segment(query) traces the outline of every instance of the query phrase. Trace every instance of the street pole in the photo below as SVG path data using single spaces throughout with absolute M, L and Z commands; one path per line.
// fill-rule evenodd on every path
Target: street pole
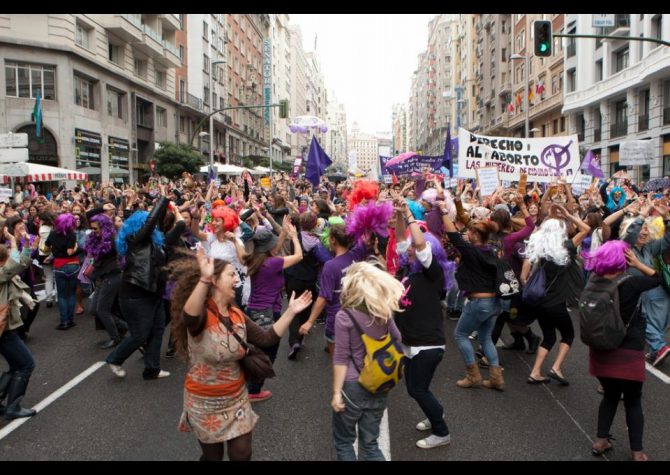
M 529 82 L 528 73 L 529 75 L 528 66 L 528 55 L 524 56 L 525 82 L 524 92 L 525 110 L 525 138 L 528 138 L 529 134 Z
M 272 149 L 272 141 L 273 137 L 272 130 L 272 111 L 270 111 L 269 116 L 269 122 L 268 126 L 269 130 L 269 142 L 268 146 L 269 146 L 268 150 L 270 167 L 270 177 L 272 177 L 273 171 Z
M 216 65 L 225 63 L 225 61 L 213 61 L 210 66 L 209 82 L 210 90 L 210 112 L 216 110 L 216 106 L 214 103 L 213 94 L 214 96 L 213 85 L 213 81 L 212 79 L 215 73 L 215 69 Z M 213 150 L 214 142 L 214 114 L 211 114 L 209 118 L 209 125 L 210 139 L 209 162 L 210 166 L 213 166 L 214 158 Z

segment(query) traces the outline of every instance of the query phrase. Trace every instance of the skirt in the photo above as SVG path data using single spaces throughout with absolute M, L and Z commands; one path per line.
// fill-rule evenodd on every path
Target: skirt
M 243 390 L 239 396 L 231 398 L 230 396 L 216 397 L 209 397 L 197 396 L 184 389 L 184 406 L 178 426 L 179 432 L 193 432 L 199 441 L 208 444 L 225 442 L 251 432 L 258 420 L 258 415 L 252 410 L 247 391 Z

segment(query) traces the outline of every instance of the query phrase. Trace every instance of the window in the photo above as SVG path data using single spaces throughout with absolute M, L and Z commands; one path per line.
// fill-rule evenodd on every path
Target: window
M 602 80 L 603 78 L 603 63 L 602 59 L 595 62 L 595 81 L 597 82 Z
M 179 121 L 179 129 L 181 133 L 186 133 L 186 119 L 184 116 L 180 116 Z
M 7 62 L 5 66 L 6 82 L 6 97 L 36 98 L 39 91 L 42 99 L 55 100 L 55 66 L 23 63 L 11 63 Z
M 136 75 L 143 78 L 146 78 L 147 72 L 147 61 L 139 58 L 135 58 L 134 61 L 134 70 Z
M 182 64 L 184 64 L 185 58 L 185 50 L 183 45 L 179 45 L 179 56 Z
M 204 72 L 209 73 L 210 71 L 210 60 L 207 54 L 203 54 L 203 64 L 204 64 L 203 68 Z
M 75 43 L 87 49 L 90 49 L 89 42 L 89 30 L 81 24 L 82 23 L 77 22 L 76 26 Z
M 185 101 L 186 96 L 185 85 L 185 81 L 180 79 L 179 82 L 179 95 L 180 103 L 184 103 Z
M 219 100 L 219 109 L 223 109 L 225 107 L 224 104 L 224 97 L 220 97 Z
M 110 43 L 108 45 L 108 57 L 109 61 L 118 65 L 122 63 L 121 56 L 122 58 L 122 46 Z
M 210 97 L 210 90 L 209 88 L 205 86 L 204 89 L 204 93 L 203 102 L 205 105 L 209 105 Z
M 75 104 L 90 109 L 94 109 L 94 86 L 93 82 L 76 75 L 74 77 L 74 84 Z
M 216 37 L 216 32 L 213 28 L 211 31 L 211 43 L 214 48 L 218 47 L 217 46 Z
M 566 92 L 572 92 L 576 90 L 576 68 L 575 70 L 574 68 L 567 71 L 567 80 L 568 84 L 567 87 L 568 91 Z
M 554 119 L 553 122 L 553 133 L 555 136 L 558 132 L 558 119 Z
M 565 117 L 561 117 L 560 122 L 560 131 L 563 132 L 565 131 Z M 583 115 L 581 118 L 583 124 Z
M 661 40 L 662 38 L 662 18 L 661 14 L 656 14 L 652 19 L 652 27 L 651 36 L 654 38 Z M 656 45 L 653 46 L 656 47 Z
M 217 101 L 217 94 L 215 93 L 213 93 L 212 98 L 212 103 L 213 107 L 216 107 Z
M 107 88 L 107 109 L 108 115 L 116 118 L 123 119 L 123 106 L 125 97 L 125 93 L 117 91 L 111 88 Z
M 166 128 L 167 126 L 167 110 L 158 106 L 156 106 L 156 122 L 158 127 Z
M 507 60 L 506 48 L 502 48 L 501 51 L 501 62 L 506 62 Z
M 155 72 L 155 85 L 161 89 L 165 89 L 166 87 L 166 75 L 167 77 L 166 71 L 156 69 Z
M 209 27 L 207 22 L 203 21 L 203 31 L 202 36 L 205 41 L 209 41 L 208 39 L 208 35 Z
M 629 49 L 630 48 L 626 47 L 614 53 L 616 57 L 615 62 L 615 68 L 616 66 L 615 72 L 619 72 L 628 67 L 629 63 Z

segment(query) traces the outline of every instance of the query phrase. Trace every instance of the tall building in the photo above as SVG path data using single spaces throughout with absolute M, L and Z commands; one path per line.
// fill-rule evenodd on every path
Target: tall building
M 277 103 L 281 100 L 288 100 L 291 96 L 291 48 L 290 33 L 288 29 L 289 14 L 270 14 L 270 33 L 272 58 L 271 71 L 271 84 L 272 98 L 271 103 Z M 271 109 L 272 139 L 272 157 L 274 162 L 282 162 L 291 156 L 291 135 L 288 126 L 290 119 L 279 119 L 279 111 L 276 107 Z M 293 111 L 289 110 L 291 116 Z
M 392 110 L 392 134 L 393 138 L 391 151 L 393 156 L 409 151 L 408 128 L 408 113 L 406 104 L 394 104 Z
M 354 122 L 348 138 L 350 150 L 355 151 L 356 165 L 359 170 L 365 173 L 369 179 L 378 179 L 379 158 L 378 139 L 374 136 L 360 131 L 358 123 Z
M 182 67 L 177 33 L 182 27 L 181 14 L 7 14 L 0 17 L 0 52 L 5 74 L 0 76 L 0 112 L 0 132 L 29 133 L 29 162 L 85 171 L 93 181 L 122 180 L 135 180 L 147 171 L 158 141 L 177 141 L 175 70 Z M 31 116 L 38 92 L 42 99 L 45 136 L 44 144 L 38 142 Z
M 328 101 L 328 110 L 327 119 L 328 131 L 325 135 L 323 144 L 324 148 L 330 157 L 334 165 L 343 169 L 347 169 L 347 153 L 348 149 L 347 145 L 348 141 L 346 112 L 344 104 L 336 101 L 334 93 L 331 92 L 330 97 L 332 99 Z
M 653 43 L 623 40 L 602 40 L 581 38 L 568 40 L 565 50 L 565 94 L 563 114 L 570 117 L 569 132 L 578 134 L 583 149 L 590 149 L 601 158 L 601 166 L 606 175 L 611 174 L 624 167 L 619 166 L 619 148 L 622 141 L 649 139 L 654 143 L 655 159 L 651 166 L 636 166 L 631 174 L 641 180 L 670 175 L 670 55 L 667 47 Z M 601 34 L 654 38 L 670 41 L 670 14 L 615 14 L 615 27 L 605 29 L 592 27 L 592 14 L 566 15 L 566 33 Z
M 307 76 L 308 66 L 302 42 L 302 34 L 298 25 L 289 25 L 290 40 L 291 74 L 290 115 L 293 118 L 307 114 L 306 106 L 307 102 L 306 92 L 307 88 Z M 307 135 L 296 133 L 290 135 L 291 143 L 291 155 L 294 157 L 302 155 L 308 144 Z

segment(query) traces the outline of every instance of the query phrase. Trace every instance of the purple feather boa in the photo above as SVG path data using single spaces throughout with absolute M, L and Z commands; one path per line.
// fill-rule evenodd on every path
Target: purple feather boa
M 370 201 L 366 206 L 357 205 L 348 217 L 346 221 L 346 231 L 356 243 L 362 241 L 364 237 L 372 232 L 384 237 L 388 236 L 388 222 L 393 213 L 393 206 L 391 202 L 385 202 L 381 204 L 376 204 Z
M 96 259 L 109 253 L 112 249 L 115 236 L 115 228 L 112 220 L 104 214 L 98 214 L 91 218 L 91 223 L 97 223 L 102 233 L 92 232 L 88 235 L 85 247 L 88 256 Z
M 448 292 L 455 284 L 455 273 L 457 266 L 455 262 L 449 260 L 445 251 L 439 239 L 431 233 L 425 231 L 424 238 L 428 244 L 430 242 L 431 252 L 433 257 L 442 269 L 444 276 L 444 290 Z M 410 261 L 408 254 L 401 254 L 399 258 L 400 267 L 408 267 L 410 274 L 423 272 L 424 268 L 422 264 L 415 258 Z

